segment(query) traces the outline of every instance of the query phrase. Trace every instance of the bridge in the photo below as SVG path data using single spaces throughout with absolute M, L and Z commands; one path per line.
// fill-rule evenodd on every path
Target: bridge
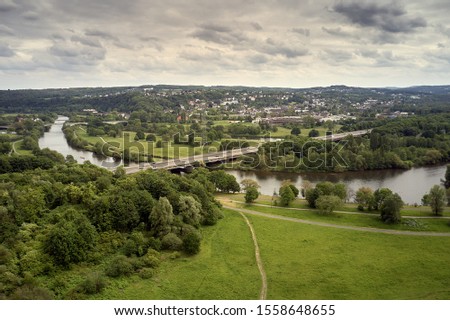
M 193 168 L 194 164 L 199 163 L 207 164 L 216 163 L 220 163 L 238 158 L 243 155 L 257 153 L 258 149 L 257 147 L 249 147 L 247 148 L 237 149 L 215 152 L 204 154 L 181 158 L 175 159 L 170 159 L 159 162 L 146 163 L 134 164 L 128 167 L 124 168 L 127 174 L 135 173 L 141 170 L 149 169 L 149 168 L 157 170 L 161 169 L 165 170 L 178 171 L 185 171 Z
M 367 130 L 362 130 L 350 132 L 347 132 L 338 134 L 334 134 L 326 136 L 316 137 L 313 139 L 324 141 L 332 141 L 334 142 L 339 141 L 347 137 L 348 136 L 352 136 L 354 137 L 366 135 L 372 131 L 372 129 L 365 129 Z

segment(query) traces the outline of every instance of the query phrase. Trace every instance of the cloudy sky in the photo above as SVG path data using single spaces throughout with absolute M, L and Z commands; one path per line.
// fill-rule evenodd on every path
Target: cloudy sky
M 324 0 L 247 0 L 188 0 L 0 0 L 0 89 L 159 84 L 189 84 L 305 87 L 338 84 L 361 86 L 406 86 L 422 84 L 450 84 L 450 0 L 370 1 Z

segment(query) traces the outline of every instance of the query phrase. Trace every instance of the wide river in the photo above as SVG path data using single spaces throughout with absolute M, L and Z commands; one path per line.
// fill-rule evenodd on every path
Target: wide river
M 315 183 L 323 181 L 340 182 L 345 183 L 350 190 L 355 191 L 362 186 L 366 186 L 375 190 L 382 187 L 386 187 L 398 193 L 406 203 L 413 204 L 415 203 L 420 204 L 423 195 L 428 192 L 433 185 L 440 184 L 441 179 L 445 177 L 446 165 L 439 165 L 437 166 L 415 168 L 408 170 L 384 170 L 338 173 L 301 173 L 269 172 L 255 171 L 245 172 L 233 170 L 228 172 L 237 178 L 238 182 L 248 178 L 252 179 L 257 181 L 261 187 L 260 192 L 266 195 L 271 195 L 278 190 L 283 180 L 290 179 L 299 189 L 305 179 Z M 57 151 L 65 156 L 71 155 L 80 163 L 88 160 L 92 163 L 97 165 L 106 167 L 111 166 L 116 166 L 120 163 L 115 163 L 110 159 L 99 158 L 91 152 L 82 150 L 75 149 L 69 146 L 62 131 L 62 125 L 69 119 L 60 115 L 50 130 L 38 141 L 41 148 L 47 148 Z

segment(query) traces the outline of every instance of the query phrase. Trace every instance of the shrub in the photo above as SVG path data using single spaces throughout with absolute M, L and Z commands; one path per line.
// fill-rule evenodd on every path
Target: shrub
M 162 240 L 162 248 L 168 250 L 180 250 L 182 246 L 183 241 L 175 234 L 174 233 L 170 233 L 166 235 L 165 235 Z
M 154 269 L 150 268 L 144 268 L 140 270 L 138 274 L 143 279 L 148 279 L 152 278 L 155 274 L 156 273 Z
M 196 254 L 200 251 L 201 237 L 200 233 L 198 232 L 191 232 L 186 235 L 183 240 L 183 251 L 187 253 L 192 255 Z
M 143 266 L 150 268 L 154 268 L 158 267 L 160 263 L 159 254 L 159 253 L 154 250 L 149 250 L 149 252 L 144 256 L 141 259 L 143 263 Z
M 129 260 L 124 256 L 117 256 L 110 262 L 106 268 L 105 272 L 107 276 L 112 277 L 117 277 L 129 275 L 133 272 L 133 266 Z
M 159 239 L 152 237 L 150 237 L 147 242 L 147 247 L 153 249 L 157 251 L 161 250 L 161 241 Z
M 24 285 L 24 286 L 17 288 L 14 292 L 10 297 L 13 300 L 50 300 L 54 298 L 52 293 L 49 290 L 29 284 Z
M 100 293 L 106 286 L 106 282 L 103 276 L 99 273 L 94 272 L 96 273 L 93 273 L 89 274 L 83 282 L 79 284 L 78 289 L 77 291 L 81 292 L 85 294 L 93 294 Z

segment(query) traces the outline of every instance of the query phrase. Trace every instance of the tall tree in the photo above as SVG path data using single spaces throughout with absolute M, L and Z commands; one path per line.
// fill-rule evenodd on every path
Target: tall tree
M 400 211 L 404 204 L 400 196 L 396 193 L 395 194 L 391 194 L 386 197 L 383 201 L 380 208 L 381 212 L 381 220 L 387 223 L 399 223 L 401 220 L 401 216 Z
M 197 201 L 191 196 L 187 196 L 181 195 L 179 199 L 179 213 L 182 217 L 184 223 L 197 227 L 200 225 L 201 217 L 201 208 L 202 210 L 201 204 Z
M 425 205 L 429 205 L 431 208 L 433 214 L 436 215 L 441 215 L 445 206 L 447 199 L 446 190 L 438 185 L 434 185 L 430 190 L 428 194 L 424 195 L 423 201 Z
M 356 201 L 358 205 L 358 209 L 362 211 L 366 208 L 370 211 L 373 207 L 374 203 L 374 197 L 372 189 L 367 187 L 360 187 L 356 193 L 355 197 L 355 201 Z
M 164 235 L 170 233 L 170 227 L 174 219 L 173 210 L 172 206 L 169 201 L 166 197 L 160 197 L 158 201 L 151 211 L 149 218 L 150 223 L 153 230 L 157 235 Z
M 279 189 L 280 203 L 283 206 L 289 206 L 290 203 L 295 199 L 295 195 L 289 185 L 284 185 L 286 186 L 283 186 Z

